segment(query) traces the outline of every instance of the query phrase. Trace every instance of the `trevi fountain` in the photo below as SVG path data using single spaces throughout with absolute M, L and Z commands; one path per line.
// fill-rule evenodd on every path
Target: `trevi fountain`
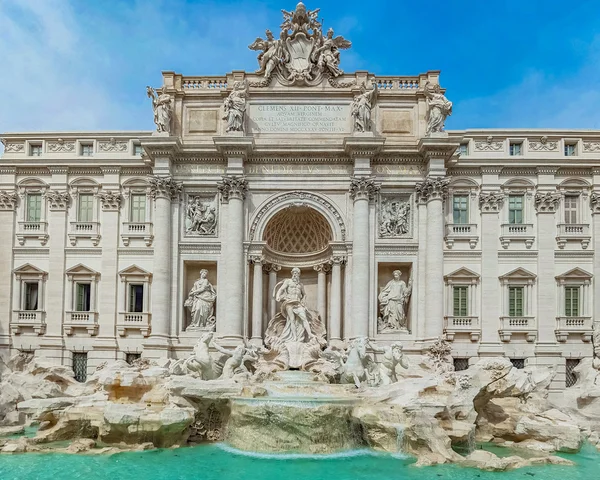
M 15 300 L 7 345 L 0 359 L 0 479 L 13 478 L 201 478 L 206 479 L 289 478 L 334 479 L 489 478 L 523 478 L 523 474 L 545 479 L 596 478 L 600 446 L 600 337 L 584 302 L 577 320 L 557 329 L 534 325 L 515 299 L 577 283 L 586 293 L 594 266 L 583 266 L 558 277 L 543 274 L 551 263 L 519 268 L 499 277 L 498 258 L 516 248 L 524 259 L 534 243 L 527 226 L 494 237 L 504 193 L 482 191 L 477 205 L 488 228 L 479 239 L 472 224 L 458 228 L 463 199 L 478 198 L 473 182 L 451 183 L 461 137 L 444 131 L 444 121 L 453 111 L 435 72 L 412 78 L 380 79 L 366 72 L 344 73 L 339 66 L 341 52 L 352 44 L 321 25 L 318 12 L 298 3 L 275 35 L 270 31 L 249 46 L 259 53 L 256 73 L 235 72 L 224 80 L 210 77 L 186 80 L 167 72 L 161 89 L 148 88 L 157 132 L 140 134 L 144 164 L 127 168 L 146 172 L 148 181 L 119 180 L 113 167 L 101 167 L 108 188 L 74 182 L 73 195 L 95 194 L 102 207 L 102 237 L 94 220 L 68 234 L 73 255 L 91 255 L 65 272 L 28 263 L 14 270 L 14 284 L 26 292 Z M 56 247 L 56 219 L 69 210 L 69 195 L 26 182 L 17 184 L 32 213 L 40 187 L 50 211 L 15 236 L 22 248 Z M 286 131 L 306 163 L 280 169 L 250 151 Z M 344 150 L 350 165 L 321 170 L 320 159 L 291 134 L 319 135 L 324 157 L 336 149 L 335 136 L 344 133 Z M 75 308 L 55 323 L 53 310 L 62 294 L 55 275 L 67 275 Z M 555 193 L 534 196 L 539 226 L 554 213 L 560 200 Z M 123 200 L 139 218 L 123 224 L 119 249 L 108 247 Z M 298 174 L 311 176 L 313 169 L 331 176 L 322 185 L 333 200 L 294 180 Z M 560 351 L 584 353 L 567 373 L 575 380 L 566 389 Z M 1 214 L 17 215 L 18 194 L 0 191 Z M 97 141 L 102 151 L 116 157 L 129 147 L 118 138 Z M 403 135 L 415 135 L 415 152 L 385 153 Z M 69 155 L 71 140 L 67 137 L 42 144 L 50 154 Z M 454 222 L 444 237 L 442 207 L 454 191 Z M 503 143 L 488 135 L 473 143 L 484 154 L 501 151 Z M 314 91 L 323 120 L 305 120 L 298 112 L 311 113 L 306 93 Z M 557 252 L 587 251 L 588 237 L 572 242 L 568 234 Z M 22 154 L 17 139 L 5 139 L 5 164 Z M 516 347 L 529 351 L 525 367 L 510 360 Z M 473 252 L 479 252 L 480 267 L 458 267 Z M 497 311 L 504 296 L 511 311 L 492 319 L 485 311 Z M 506 195 L 519 191 L 532 195 L 528 182 L 506 187 Z M 394 101 L 414 103 L 415 117 L 394 107 Z M 147 192 L 155 207 L 152 215 L 139 207 Z M 186 135 L 194 135 L 196 152 L 185 150 Z M 263 196 L 280 181 L 287 192 Z M 387 158 L 400 179 L 385 177 Z M 213 148 L 227 161 L 225 170 L 215 163 Z M 348 222 L 339 205 L 352 205 L 352 221 Z M 96 272 L 94 249 L 106 245 Z M 204 180 L 196 185 L 184 183 L 195 171 Z M 281 174 L 256 188 L 252 183 L 272 174 Z M 249 198 L 257 209 L 247 218 L 244 208 Z M 541 150 L 551 150 L 552 139 L 539 142 Z M 110 264 L 111 253 L 130 260 Z M 547 235 L 534 246 L 542 254 Z M 554 307 L 539 301 L 538 311 Z M 510 199 L 514 220 L 518 203 Z

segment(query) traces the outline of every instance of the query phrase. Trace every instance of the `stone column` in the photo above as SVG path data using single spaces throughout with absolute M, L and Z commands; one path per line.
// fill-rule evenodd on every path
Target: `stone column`
M 330 266 L 327 262 L 313 267 L 316 272 L 317 270 L 317 293 L 318 291 L 317 300 L 317 310 L 323 322 L 326 322 L 327 304 L 327 296 L 326 273 L 330 270 Z
M 5 356 L 4 360 L 8 360 L 9 355 L 10 335 L 9 324 L 13 315 L 11 307 L 13 303 L 11 297 L 14 265 L 13 262 L 13 248 L 15 236 L 15 212 L 18 201 L 18 194 L 13 190 L 0 190 L 0 227 L 0 245 L 4 246 L 0 250 L 0 284 L 0 356 Z
M 592 295 L 593 301 L 593 306 L 592 317 L 594 321 L 593 327 L 594 331 L 593 340 L 594 352 L 594 356 L 600 359 L 600 255 L 595 253 L 593 267 L 593 291 Z M 593 231 L 592 236 L 594 243 L 594 252 L 600 252 L 600 192 L 593 192 L 590 197 L 590 201 L 592 212 Z M 600 171 L 595 172 L 596 179 Z
M 224 261 L 223 283 L 219 284 L 225 286 L 225 292 L 221 291 L 226 296 L 225 310 L 217 322 L 217 333 L 220 339 L 230 340 L 232 344 L 242 342 L 243 336 L 244 288 L 244 254 L 243 250 L 244 228 L 244 201 L 247 190 L 247 180 L 242 176 L 231 176 L 223 176 L 218 186 L 222 202 L 227 205 L 227 224 L 223 235 L 222 254 Z
M 249 261 L 253 264 L 253 289 L 252 308 L 251 339 L 250 338 L 251 344 L 262 345 L 262 328 L 263 306 L 263 259 L 259 256 L 252 256 Z
M 151 287 L 151 333 L 147 346 L 144 350 L 144 356 L 158 357 L 167 356 L 170 331 L 171 297 L 171 246 L 172 224 L 171 203 L 173 199 L 178 199 L 182 188 L 182 184 L 174 181 L 171 176 L 152 176 L 150 180 L 150 195 L 154 200 L 155 207 L 154 224 L 154 258 L 153 275 Z
M 273 295 L 273 292 L 276 286 L 277 282 L 277 272 L 281 270 L 281 266 L 275 264 L 265 265 L 265 268 L 268 273 L 268 280 L 269 278 L 267 295 L 268 297 L 268 321 L 276 315 L 277 303 Z
M 345 329 L 345 339 L 351 339 L 361 336 L 368 336 L 369 316 L 370 271 L 369 218 L 369 202 L 374 199 L 379 190 L 379 186 L 375 184 L 374 179 L 367 177 L 354 177 L 351 182 L 350 193 L 353 200 L 353 227 L 352 266 L 352 310 L 349 323 Z
M 328 333 L 330 344 L 340 347 L 342 343 L 341 334 L 342 288 L 341 268 L 346 258 L 337 256 L 332 258 L 331 277 L 330 308 L 329 313 L 329 331 Z
M 426 247 L 425 274 L 426 289 L 425 318 L 425 339 L 433 339 L 443 335 L 443 255 L 444 233 L 443 201 L 446 196 L 449 179 L 442 177 L 429 177 L 424 181 L 416 184 L 416 191 L 420 200 L 427 203 Z

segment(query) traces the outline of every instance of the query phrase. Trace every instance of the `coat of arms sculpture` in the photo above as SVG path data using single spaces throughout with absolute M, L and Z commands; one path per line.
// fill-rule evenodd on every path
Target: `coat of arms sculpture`
M 260 50 L 258 57 L 259 68 L 255 73 L 263 75 L 267 85 L 275 74 L 282 85 L 317 85 L 326 77 L 331 81 L 342 75 L 343 71 L 339 68 L 340 58 L 340 50 L 350 48 L 352 44 L 341 36 L 335 37 L 331 28 L 324 37 L 322 30 L 322 24 L 316 19 L 320 9 L 309 11 L 301 1 L 293 12 L 282 10 L 284 21 L 281 25 L 280 37 L 276 39 L 270 30 L 266 30 L 266 39 L 258 38 L 248 47 L 253 50 Z

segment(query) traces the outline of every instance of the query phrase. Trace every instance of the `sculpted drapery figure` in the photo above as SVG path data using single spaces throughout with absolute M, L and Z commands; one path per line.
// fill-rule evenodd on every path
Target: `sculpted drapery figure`
M 201 197 L 197 196 L 195 197 L 189 197 L 186 209 L 186 218 L 185 222 L 186 228 L 186 233 L 190 234 L 207 235 L 211 235 L 215 233 L 217 220 L 216 212 L 216 208 L 213 202 L 202 202 Z
M 246 107 L 246 102 L 248 94 L 248 86 L 246 81 L 236 81 L 233 86 L 233 90 L 225 100 L 224 105 L 224 110 L 225 114 L 222 118 L 227 121 L 226 132 L 233 132 L 231 131 L 244 132 L 244 118 Z
M 187 299 L 183 306 L 190 308 L 192 320 L 188 328 L 209 329 L 213 329 L 215 324 L 214 309 L 214 305 L 216 298 L 216 292 L 207 278 L 208 270 L 202 269 L 200 272 L 200 277 L 195 281 Z
M 166 92 L 166 88 L 164 85 L 159 91 L 158 96 L 154 88 L 147 86 L 147 96 L 152 99 L 152 103 L 154 115 L 154 122 L 157 128 L 157 132 L 171 134 L 171 124 L 173 104 L 171 96 Z
M 379 230 L 380 230 L 380 237 L 397 237 L 408 233 L 409 228 L 410 202 L 402 202 L 398 199 L 383 199 L 381 203 L 381 210 Z
M 429 136 L 433 133 L 438 133 L 443 132 L 446 118 L 452 113 L 452 104 L 441 92 L 439 84 L 432 85 L 428 81 L 424 89 L 425 95 L 427 99 L 427 121 L 426 136 Z
M 407 284 L 401 278 L 401 271 L 396 269 L 393 273 L 393 279 L 389 281 L 380 293 L 378 297 L 380 304 L 381 316 L 378 329 L 380 333 L 402 330 L 407 328 L 406 308 L 412 291 L 412 274 Z
M 367 89 L 364 82 L 360 89 L 361 93 L 355 96 L 351 106 L 351 114 L 354 120 L 353 125 L 354 132 L 367 132 L 371 131 L 371 110 L 374 104 L 377 90 L 376 84 L 374 82 L 372 89 Z
M 275 39 L 271 31 L 267 29 L 266 32 L 266 39 L 264 40 L 259 37 L 248 47 L 253 50 L 262 50 L 257 59 L 260 67 L 255 73 L 260 74 L 264 74 L 264 78 L 270 78 L 274 70 L 284 56 L 284 52 L 282 47 L 281 40 Z
M 317 62 L 317 66 L 321 72 L 327 70 L 335 77 L 342 75 L 343 71 L 338 66 L 340 62 L 340 54 L 339 49 L 347 49 L 351 47 L 351 43 L 340 36 L 333 38 L 334 32 L 330 27 L 325 38 L 321 37 L 321 44 L 315 51 L 313 57 Z

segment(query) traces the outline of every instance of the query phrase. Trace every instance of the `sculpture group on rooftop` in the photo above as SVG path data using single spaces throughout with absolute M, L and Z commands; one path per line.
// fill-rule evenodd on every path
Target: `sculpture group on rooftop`
M 369 132 L 372 130 L 371 111 L 375 102 L 377 91 L 377 87 L 376 83 L 373 83 L 372 88 L 369 90 L 363 82 L 360 89 L 360 93 L 355 96 L 351 106 L 351 115 L 353 119 L 353 131 L 358 133 Z
M 248 95 L 248 86 L 247 81 L 236 81 L 233 86 L 233 90 L 225 100 L 224 103 L 224 114 L 223 119 L 227 121 L 226 132 L 244 132 L 244 120 L 246 108 L 246 103 Z
M 428 81 L 423 89 L 427 100 L 427 112 L 426 117 L 427 121 L 426 134 L 428 137 L 434 134 L 442 133 L 444 130 L 445 119 L 452 114 L 452 103 L 442 94 L 440 84 L 432 84 Z

